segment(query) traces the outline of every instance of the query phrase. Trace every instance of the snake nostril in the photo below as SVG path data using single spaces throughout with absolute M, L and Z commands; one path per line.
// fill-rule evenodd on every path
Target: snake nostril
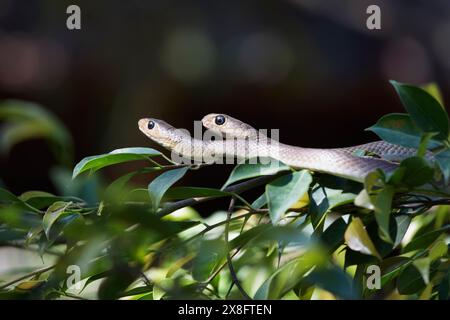
M 148 129 L 151 130 L 155 127 L 155 122 L 151 120 L 150 120 L 147 125 Z
M 218 125 L 223 125 L 225 122 L 225 117 L 223 115 L 219 115 L 215 117 L 215 123 Z

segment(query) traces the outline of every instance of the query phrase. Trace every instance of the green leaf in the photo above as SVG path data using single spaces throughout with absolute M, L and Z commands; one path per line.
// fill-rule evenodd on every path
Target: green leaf
M 110 199 L 116 199 L 119 195 L 119 200 L 123 194 L 123 190 L 128 182 L 135 176 L 139 173 L 137 172 L 131 172 L 129 173 L 124 175 L 118 178 L 108 185 L 108 186 L 103 193 L 103 198 Z
M 424 258 L 420 258 L 413 261 L 413 265 L 415 266 L 422 276 L 423 279 L 426 285 L 427 284 L 429 283 L 430 269 L 430 262 L 431 262 L 429 257 L 422 257 Z
M 435 98 L 426 91 L 418 87 L 393 81 L 391 82 L 398 94 L 405 108 L 411 116 L 414 123 L 424 132 L 436 132 L 437 134 L 436 138 L 442 140 L 447 139 L 449 134 L 449 125 L 448 116 L 446 112 Z
M 12 193 L 5 189 L 0 188 L 0 205 L 3 204 L 14 204 L 23 209 L 32 211 L 37 213 L 41 212 L 40 211 L 27 203 Z
M 153 291 L 153 286 L 141 286 L 139 287 L 133 288 L 127 291 L 120 293 L 119 293 L 117 297 L 125 297 L 137 295 L 140 295 L 145 293 L 149 293 Z
M 340 218 L 338 218 L 322 233 L 320 238 L 330 250 L 332 252 L 334 251 L 343 243 L 344 239 L 344 235 L 347 228 L 347 224 L 345 223 L 344 219 Z
M 352 203 L 356 196 L 354 193 L 345 193 L 343 190 L 326 188 L 327 187 L 318 186 L 313 188 L 311 192 L 310 200 L 310 213 L 311 221 L 314 227 L 320 224 L 323 219 L 325 218 L 325 214 L 332 209 L 343 204 Z
M 440 240 L 440 241 L 435 242 L 431 248 L 430 247 L 429 257 L 431 262 L 438 259 L 447 254 L 448 248 L 448 247 L 445 241 L 444 240 Z
M 300 230 L 289 225 L 283 226 L 275 226 L 265 224 L 267 225 L 259 225 L 241 234 L 230 242 L 230 248 L 233 249 L 247 244 L 251 242 L 254 246 L 273 242 L 282 243 L 285 245 L 291 244 L 304 246 L 311 243 L 310 237 L 308 237 Z
M 157 210 L 160 202 L 163 196 L 168 189 L 176 182 L 184 176 L 187 171 L 188 171 L 189 167 L 183 167 L 171 170 L 163 173 L 153 180 L 148 186 L 148 191 L 149 195 L 152 205 L 153 210 Z
M 441 91 L 436 83 L 430 83 L 423 86 L 421 87 L 426 91 L 438 101 L 443 108 L 444 106 L 444 105 Z
M 253 208 L 259 209 L 266 205 L 267 203 L 267 197 L 265 193 L 265 192 L 260 196 L 251 204 Z
M 438 237 L 449 230 L 450 230 L 450 225 L 447 225 L 439 229 L 428 232 L 420 236 L 415 238 L 406 245 L 402 251 L 402 253 L 406 253 L 412 251 L 428 248 Z
M 390 235 L 389 229 L 389 225 L 391 214 L 392 202 L 395 191 L 394 187 L 390 186 L 391 185 L 387 185 L 377 194 L 375 202 L 375 216 L 380 232 L 380 237 L 384 240 L 388 242 L 392 242 Z
M 424 158 L 418 157 L 411 157 L 402 161 L 398 169 L 402 171 L 401 179 L 396 179 L 395 184 L 405 185 L 411 188 L 420 186 L 432 180 L 434 172 L 433 168 L 429 166 L 428 162 Z M 395 172 L 394 174 L 392 177 L 395 177 Z
M 412 219 L 410 216 L 404 215 L 399 215 L 401 216 L 396 216 L 395 219 L 397 227 L 396 237 L 394 243 L 394 247 L 396 247 L 400 244 L 404 237 L 408 229 Z
M 4 120 L 6 124 L 2 129 L 0 137 L 0 148 L 7 152 L 15 145 L 24 141 L 31 139 L 42 138 L 47 140 L 53 148 L 52 150 L 56 157 L 64 164 L 70 164 L 72 160 L 72 152 L 73 148 L 71 135 L 60 121 L 52 114 L 46 110 L 43 106 L 30 102 L 18 100 L 6 100 L 0 104 L 0 120 Z
M 58 201 L 70 202 L 77 203 L 85 203 L 82 199 L 76 197 L 66 196 L 57 196 L 50 193 L 45 192 L 41 191 L 27 191 L 19 196 L 19 198 L 35 208 L 40 209 L 46 208 L 52 204 Z
M 402 271 L 397 279 L 397 287 L 400 294 L 408 295 L 415 294 L 422 290 L 425 286 L 422 275 L 413 265 L 409 265 Z
M 226 251 L 226 244 L 221 240 L 218 239 L 214 240 L 209 240 L 203 241 L 200 247 L 197 256 L 193 259 L 192 275 L 195 280 L 199 281 L 203 281 L 207 280 L 221 260 L 225 257 Z
M 408 258 L 399 256 L 395 256 L 395 257 L 388 258 L 382 261 L 380 266 L 382 271 L 381 284 L 382 288 L 383 287 L 392 280 L 397 277 L 404 268 L 408 264 L 412 263 L 412 260 Z
M 333 294 L 339 298 L 348 300 L 349 299 L 357 299 L 357 293 L 355 292 L 352 280 L 348 274 L 344 271 L 334 266 L 326 268 L 319 268 L 312 271 L 310 275 L 306 278 L 315 285 Z
M 173 262 L 171 266 L 168 270 L 166 274 L 166 278 L 168 278 L 172 277 L 172 275 L 180 269 L 186 264 L 190 262 L 196 255 L 195 253 L 191 253 L 187 255 L 183 257 L 182 257 L 174 262 Z
M 223 189 L 232 184 L 238 181 L 265 175 L 272 175 L 282 171 L 290 170 L 290 168 L 286 165 L 280 162 L 273 160 L 268 163 L 260 164 L 262 163 L 252 164 L 241 164 L 236 166 L 231 173 L 228 179 L 222 188 Z
M 376 257 L 381 260 L 381 258 L 375 247 L 366 230 L 362 222 L 359 218 L 353 218 L 351 223 L 348 226 L 346 231 L 344 235 L 347 245 L 353 250 L 367 255 L 371 255 Z
M 43 218 L 43 228 L 47 238 L 49 238 L 50 230 L 52 226 L 61 215 L 65 213 L 65 210 L 73 203 L 69 202 L 65 202 L 59 201 L 54 203 L 47 209 L 47 210 Z
M 436 154 L 435 153 L 435 158 L 442 173 L 444 178 L 445 184 L 448 184 L 450 177 L 450 150 L 446 149 L 448 150 L 443 150 L 443 151 Z
M 307 272 L 315 266 L 324 264 L 324 253 L 319 250 L 310 250 L 302 256 L 287 263 L 272 274 L 259 288 L 255 294 L 254 299 L 257 300 L 278 299 L 288 292 L 299 283 Z
M 288 174 L 277 179 L 266 185 L 266 193 L 271 220 L 274 224 L 278 222 L 284 213 L 298 201 L 308 190 L 309 186 L 312 182 L 312 178 L 309 172 L 304 170 Z
M 27 280 L 29 281 L 24 281 L 15 286 L 15 290 L 24 291 L 32 290 L 44 284 L 46 282 L 43 280 Z
M 114 150 L 109 153 L 105 154 L 87 157 L 81 160 L 75 167 L 73 171 L 72 178 L 76 177 L 80 174 L 88 170 L 94 172 L 104 167 L 125 162 L 133 161 L 138 160 L 146 160 L 150 157 L 161 155 L 159 151 L 149 148 L 142 148 L 138 147 L 136 148 L 126 148 L 118 149 Z
M 406 147 L 415 148 L 419 148 L 422 132 L 413 122 L 411 118 L 408 114 L 393 113 L 385 115 L 378 120 L 376 124 L 366 129 L 366 130 L 371 131 L 378 135 L 381 139 L 390 143 Z M 427 147 L 430 149 L 436 148 L 443 145 L 436 140 L 430 140 L 430 141 Z

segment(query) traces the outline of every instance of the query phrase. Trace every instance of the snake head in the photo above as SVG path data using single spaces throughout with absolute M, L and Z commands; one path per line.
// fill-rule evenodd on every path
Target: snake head
M 258 133 L 256 129 L 245 123 L 237 119 L 225 114 L 212 113 L 203 117 L 202 122 L 203 126 L 208 129 L 221 134 L 225 136 L 244 139 L 247 138 L 256 138 Z
M 141 132 L 142 132 L 148 137 L 152 140 L 165 147 L 169 149 L 173 149 L 181 141 L 187 137 L 190 138 L 189 134 L 180 129 L 175 128 L 167 123 L 165 121 L 153 118 L 143 118 L 138 121 L 138 125 Z

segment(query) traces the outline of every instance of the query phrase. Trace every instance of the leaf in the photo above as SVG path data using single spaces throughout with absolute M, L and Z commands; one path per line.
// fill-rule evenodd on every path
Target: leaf
M 440 235 L 449 230 L 450 230 L 450 225 L 447 225 L 439 229 L 431 231 L 420 236 L 416 238 L 415 238 L 406 245 L 402 251 L 402 253 L 405 253 L 421 249 L 425 249 L 429 247 Z
M 395 257 L 388 258 L 382 261 L 380 266 L 382 270 L 381 285 L 383 287 L 389 282 L 398 276 L 400 273 L 404 268 L 408 264 L 412 263 L 412 260 L 408 258 L 399 256 L 395 256 Z
M 377 194 L 375 202 L 375 217 L 380 231 L 380 235 L 382 239 L 388 242 L 392 242 L 390 235 L 389 229 L 389 225 L 391 214 L 391 210 L 392 202 L 395 190 L 392 186 L 387 185 Z
M 184 176 L 187 171 L 188 171 L 189 167 L 180 167 L 182 168 L 175 169 L 168 171 L 164 172 L 152 181 L 148 186 L 148 191 L 149 195 L 152 205 L 153 210 L 157 210 L 160 202 L 163 196 L 168 189 L 176 182 Z
M 168 278 L 172 277 L 172 275 L 186 264 L 192 260 L 196 255 L 194 252 L 183 257 L 172 263 L 172 265 L 168 270 L 166 274 L 166 278 Z
M 385 115 L 378 120 L 376 124 L 366 129 L 367 131 L 371 131 L 378 135 L 383 140 L 393 144 L 411 148 L 419 148 L 422 132 L 413 122 L 409 114 L 393 113 Z M 436 148 L 442 145 L 441 143 L 435 140 L 430 140 L 430 141 L 427 147 L 430 149 Z
M 432 180 L 434 172 L 433 168 L 429 166 L 427 162 L 424 158 L 418 157 L 411 157 L 402 161 L 399 168 L 402 172 L 403 175 L 401 180 L 395 183 L 405 185 L 410 188 L 420 186 Z
M 238 181 L 265 175 L 272 175 L 282 171 L 290 170 L 290 168 L 286 165 L 281 162 L 275 161 L 270 161 L 269 163 L 245 164 L 241 164 L 236 166 L 231 173 L 228 179 L 225 183 L 222 188 L 223 189 L 232 184 Z
M 419 300 L 430 300 L 432 292 L 433 286 L 432 282 L 431 284 L 430 282 L 425 288 L 421 294 L 420 293 Z
M 341 269 L 334 266 L 331 267 L 314 269 L 311 274 L 307 276 L 308 281 L 312 282 L 316 286 L 317 286 L 329 292 L 342 299 L 357 299 L 357 293 L 355 292 L 352 280 L 348 274 Z
M 40 197 L 54 197 L 56 196 L 52 194 L 47 192 L 41 191 L 28 191 L 23 193 L 18 197 L 23 201 L 27 201 L 33 198 Z
M 310 212 L 311 221 L 314 227 L 320 224 L 325 217 L 325 213 L 326 213 L 335 207 L 345 204 L 350 203 L 355 199 L 356 195 L 352 193 L 346 193 L 342 190 L 326 188 L 319 185 L 318 187 L 313 188 L 311 197 Z
M 450 177 L 450 150 L 447 149 L 435 154 L 435 158 L 444 178 L 445 184 L 448 184 Z
M 60 201 L 53 203 L 47 210 L 43 218 L 43 228 L 47 238 L 49 238 L 50 230 L 52 226 L 55 222 L 65 211 L 72 203 L 70 202 L 65 202 Z
M 396 247 L 400 244 L 404 237 L 408 229 L 412 219 L 410 216 L 404 215 L 400 215 L 402 216 L 396 216 L 395 219 L 397 225 L 397 229 L 396 236 L 394 243 L 394 247 Z
M 297 202 L 299 198 L 303 196 L 308 190 L 309 186 L 312 182 L 312 178 L 309 172 L 305 170 L 297 171 L 281 177 L 273 181 L 266 185 L 266 193 L 270 216 L 273 224 L 277 223 L 285 212 Z
M 123 190 L 126 185 L 132 178 L 138 174 L 138 172 L 131 172 L 129 173 L 124 175 L 118 178 L 108 185 L 108 187 L 104 190 L 103 194 L 103 198 L 110 200 L 115 199 L 118 197 L 121 198 L 122 195 L 123 197 Z
M 436 138 L 442 140 L 447 139 L 449 134 L 449 125 L 448 116 L 446 112 L 435 98 L 426 91 L 418 87 L 393 81 L 391 83 L 397 92 L 405 108 L 411 116 L 414 123 L 424 132 L 437 132 Z
M 300 282 L 305 274 L 315 266 L 324 264 L 324 253 L 319 250 L 310 250 L 302 256 L 287 263 L 276 271 L 260 286 L 255 294 L 254 299 L 257 300 L 278 299 L 288 292 Z
M 351 223 L 349 224 L 345 233 L 344 237 L 348 246 L 353 250 L 367 255 L 371 255 L 376 257 L 381 260 L 381 258 L 375 247 L 366 230 L 362 222 L 359 218 L 353 218 Z
M 260 209 L 261 208 L 267 204 L 267 197 L 265 193 L 265 192 L 260 196 L 251 204 L 252 208 Z
M 423 257 L 425 258 L 420 258 L 413 261 L 413 265 L 415 266 L 422 276 L 423 280 L 424 280 L 425 284 L 428 284 L 429 283 L 430 263 L 431 262 L 429 257 Z
M 146 293 L 151 293 L 153 290 L 153 286 L 138 286 L 140 287 L 133 288 L 127 291 L 120 293 L 119 293 L 117 297 L 125 297 L 139 295 Z
M 402 271 L 397 279 L 397 286 L 399 293 L 405 295 L 409 295 L 414 294 L 422 290 L 425 286 L 421 273 L 413 265 L 409 265 Z
M 321 239 L 330 250 L 332 252 L 334 251 L 343 243 L 344 239 L 344 235 L 347 228 L 347 224 L 345 223 L 344 219 L 340 218 L 338 218 L 321 234 Z
M 373 205 L 372 200 L 368 193 L 366 189 L 363 189 L 357 196 L 354 201 L 355 206 L 363 208 L 370 210 L 375 210 L 375 206 Z
M 8 151 L 15 145 L 29 139 L 43 138 L 47 140 L 53 148 L 53 152 L 60 161 L 65 164 L 70 164 L 72 160 L 72 154 L 73 148 L 72 139 L 70 134 L 62 123 L 52 114 L 46 110 L 43 106 L 30 102 L 18 100 L 6 100 L 0 104 L 0 119 L 5 121 L 6 125 L 2 129 L 0 137 L 0 146 L 4 151 Z
M 441 240 L 436 242 L 435 242 L 430 249 L 429 256 L 431 262 L 432 262 L 438 259 L 447 254 L 448 248 L 448 247 L 445 241 Z
M 85 203 L 82 199 L 76 197 L 68 196 L 57 196 L 50 193 L 45 192 L 41 191 L 27 191 L 20 195 L 20 199 L 35 208 L 40 209 L 46 208 L 52 204 L 58 201 L 70 202 L 77 203 Z
M 265 243 L 273 243 L 271 242 L 281 243 L 285 245 L 291 244 L 304 246 L 311 243 L 311 239 L 300 230 L 290 225 L 278 226 L 269 225 L 259 225 L 241 234 L 230 242 L 230 248 L 233 249 L 247 244 L 251 241 L 252 246 L 261 245 Z
M 27 203 L 12 193 L 5 189 L 0 188 L 0 204 L 14 204 L 23 209 L 38 213 L 40 213 L 40 211 Z
M 194 259 L 193 264 L 192 275 L 195 280 L 200 281 L 206 281 L 220 261 L 225 257 L 226 251 L 226 244 L 221 240 L 218 239 L 214 240 L 207 240 L 203 241 L 200 247 L 197 255 Z
M 46 282 L 43 280 L 27 280 L 29 281 L 24 281 L 19 284 L 16 286 L 15 287 L 16 290 L 26 291 L 34 289 L 40 286 Z
M 421 87 L 426 91 L 438 101 L 443 108 L 444 106 L 444 105 L 441 91 L 436 83 L 430 83 L 423 86 Z
M 72 177 L 73 179 L 82 173 L 88 170 L 94 172 L 104 167 L 125 162 L 133 161 L 138 160 L 145 160 L 150 157 L 161 155 L 159 151 L 149 148 L 142 148 L 138 147 L 136 148 L 126 148 L 118 149 L 114 150 L 109 153 L 105 154 L 87 157 L 81 160 L 75 167 L 73 171 Z

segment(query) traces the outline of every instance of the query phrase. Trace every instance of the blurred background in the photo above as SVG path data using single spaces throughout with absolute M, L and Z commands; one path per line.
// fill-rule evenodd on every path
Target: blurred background
M 393 1 L 339 0 L 250 0 L 246 1 L 168 0 L 137 1 L 101 0 L 92 1 L 34 0 L 22 1 L 0 0 L 0 100 L 21 99 L 39 103 L 57 116 L 73 136 L 75 163 L 86 156 L 108 152 L 116 148 L 140 146 L 160 147 L 150 142 L 137 128 L 138 119 L 144 117 L 161 118 L 175 126 L 193 130 L 193 121 L 210 112 L 227 113 L 259 128 L 279 128 L 282 142 L 307 147 L 335 147 L 352 145 L 375 140 L 375 134 L 363 131 L 385 113 L 404 111 L 388 79 L 420 85 L 434 81 L 440 86 L 445 103 L 450 100 L 450 2 L 446 0 L 399 0 Z M 35 189 L 52 191 L 55 187 L 47 173 L 56 161 L 44 141 L 36 139 L 22 143 L 0 156 L 0 176 L 5 186 L 15 194 Z M 186 185 L 220 186 L 230 171 L 208 168 L 184 179 Z M 381 7 L 381 30 L 367 30 L 366 25 L 366 7 L 375 3 Z M 66 25 L 66 7 L 76 3 L 81 9 L 81 30 L 67 30 Z M 120 166 L 104 171 L 108 180 L 127 169 Z

